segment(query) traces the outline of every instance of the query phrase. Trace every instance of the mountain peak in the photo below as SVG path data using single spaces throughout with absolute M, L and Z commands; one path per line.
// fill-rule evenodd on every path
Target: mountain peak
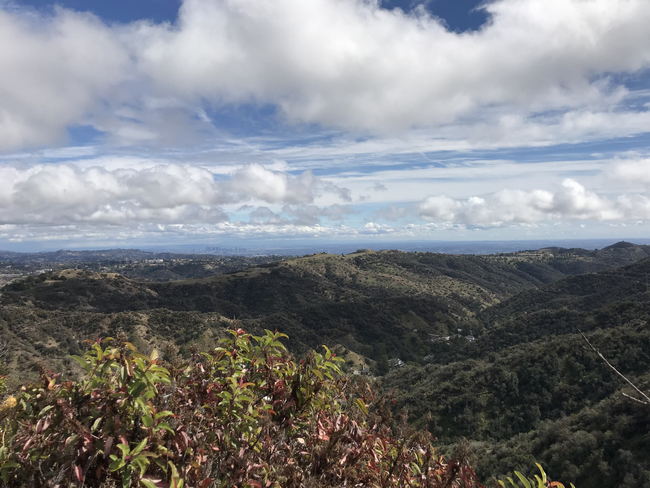
M 613 249 L 620 249 L 636 247 L 637 246 L 636 244 L 625 241 L 620 241 L 616 243 L 611 245 L 604 248 L 604 250 Z

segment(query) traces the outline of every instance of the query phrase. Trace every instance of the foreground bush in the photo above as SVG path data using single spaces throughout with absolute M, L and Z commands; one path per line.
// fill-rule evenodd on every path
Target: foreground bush
M 0 476 L 3 486 L 60 487 L 75 486 L 100 487 L 298 487 L 479 487 L 472 469 L 463 462 L 447 462 L 437 454 L 425 434 L 404 434 L 382 411 L 368 389 L 363 390 L 341 376 L 337 358 L 327 349 L 296 363 L 279 341 L 283 335 L 268 332 L 259 338 L 238 330 L 211 352 L 198 355 L 181 364 L 166 367 L 157 357 L 139 354 L 131 344 L 106 340 L 95 343 L 83 357 L 76 358 L 86 373 L 80 381 L 63 381 L 58 374 L 46 375 L 41 384 L 22 388 L 18 394 L 7 398 L 1 408 Z
M 565 488 L 565 485 L 559 482 L 548 480 L 545 472 L 541 465 L 537 464 L 539 474 L 534 474 L 532 477 L 528 477 L 518 471 L 514 471 L 513 476 L 508 476 L 503 480 L 498 480 L 498 483 L 501 488 Z M 569 488 L 575 488 L 572 482 Z
M 138 353 L 133 345 L 108 339 L 94 343 L 83 357 L 75 358 L 86 373 L 79 381 L 64 381 L 56 374 L 44 375 L 41 385 L 26 386 L 0 406 L 0 479 L 2 486 L 57 487 L 239 487 L 244 488 L 345 487 L 481 488 L 472 469 L 463 460 L 447 461 L 436 453 L 427 434 L 402 429 L 367 385 L 355 383 L 341 375 L 338 359 L 325 347 L 323 354 L 313 352 L 305 359 L 296 363 L 279 341 L 284 335 L 268 332 L 259 338 L 238 330 L 211 352 L 198 354 L 183 363 L 165 367 L 155 354 L 148 356 Z M 548 488 L 563 485 L 548 481 L 540 466 L 540 474 L 528 479 L 516 471 L 514 477 L 499 482 L 500 486 Z

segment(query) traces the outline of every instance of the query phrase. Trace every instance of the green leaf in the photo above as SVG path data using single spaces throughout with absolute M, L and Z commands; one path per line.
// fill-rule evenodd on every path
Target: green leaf
M 136 457 L 132 460 L 132 464 L 136 466 L 139 470 L 141 476 L 143 476 L 147 469 L 150 463 L 149 458 L 148 460 L 149 455 L 153 455 L 153 453 L 146 452 Z
M 55 407 L 52 405 L 48 405 L 42 409 L 39 413 L 38 416 L 41 417 L 46 413 Z
M 548 483 L 547 476 L 543 468 L 539 463 L 535 463 L 539 470 L 541 475 L 544 486 Z
M 163 411 L 158 413 L 154 416 L 155 420 L 159 420 L 159 419 L 174 415 L 174 413 L 170 411 Z
M 121 443 L 117 445 L 117 447 L 122 453 L 122 457 L 123 459 L 127 457 L 129 455 L 130 451 L 130 449 L 128 445 Z
M 514 473 L 521 482 L 524 487 L 527 488 L 533 488 L 530 482 L 523 474 L 518 471 L 514 471 Z
M 95 432 L 98 429 L 103 417 L 98 417 L 93 423 L 91 427 L 91 432 Z
M 176 433 L 175 432 L 167 422 L 162 422 L 157 426 L 157 430 L 164 430 L 169 432 L 172 434 Z
M 109 471 L 113 472 L 119 470 L 125 466 L 126 464 L 125 460 L 121 459 L 114 455 L 109 456 L 111 457 L 112 461 L 109 465 Z
M 76 355 L 71 355 L 70 358 L 79 364 L 83 369 L 87 370 L 90 366 L 88 361 L 86 358 Z
M 146 445 L 148 441 L 148 437 L 145 437 L 145 438 L 141 440 L 139 444 L 131 451 L 131 456 L 136 456 L 143 450 Z
M 95 350 L 97 359 L 98 361 L 102 361 L 102 360 L 104 356 L 104 352 L 100 345 L 96 343 L 94 344 L 93 345 L 93 349 Z
M 175 465 L 170 461 L 168 461 L 168 465 L 170 466 L 172 473 L 171 479 L 170 488 L 182 488 L 184 485 L 184 481 L 181 479 L 177 469 Z
M 142 478 L 139 482 L 147 488 L 159 488 L 159 485 L 155 482 L 150 479 Z
M 367 415 L 368 413 L 368 409 L 365 403 L 361 398 L 357 398 L 355 401 L 361 412 Z

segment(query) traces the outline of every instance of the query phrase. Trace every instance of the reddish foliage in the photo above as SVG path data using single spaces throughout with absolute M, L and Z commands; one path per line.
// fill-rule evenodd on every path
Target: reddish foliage
M 239 329 L 210 353 L 197 355 L 179 365 L 164 367 L 160 360 L 141 355 L 128 343 L 114 346 L 112 341 L 95 343 L 83 358 L 77 358 L 87 372 L 82 380 L 63 382 L 55 374 L 45 378 L 42 384 L 25 387 L 2 412 L 3 444 L 0 448 L 0 475 L 5 486 L 104 486 L 112 480 L 125 486 L 180 487 L 367 487 L 476 488 L 480 486 L 471 468 L 464 461 L 447 461 L 436 452 L 427 434 L 410 432 L 393 420 L 380 399 L 375 398 L 370 387 L 341 376 L 336 358 L 326 349 L 322 354 L 314 353 L 296 363 L 280 342 L 281 335 L 270 333 L 256 338 Z

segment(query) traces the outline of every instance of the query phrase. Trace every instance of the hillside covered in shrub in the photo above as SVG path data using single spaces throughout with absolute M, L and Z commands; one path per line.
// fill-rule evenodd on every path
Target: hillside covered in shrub
M 646 259 L 619 269 L 572 277 L 532 290 L 528 290 L 483 311 L 479 316 L 485 331 L 472 343 L 461 341 L 438 345 L 437 351 L 431 354 L 427 365 L 408 365 L 392 372 L 384 378 L 384 385 L 398 392 L 398 406 L 408 407 L 412 423 L 429 430 L 444 443 L 451 443 L 462 437 L 469 439 L 480 460 L 477 465 L 479 473 L 498 473 L 507 466 L 524 466 L 537 459 L 553 472 L 576 482 L 579 486 L 626 487 L 650 486 L 650 405 L 642 405 L 625 396 L 635 393 L 587 344 L 581 333 L 622 373 L 645 391 L 650 391 L 650 289 L 645 281 L 650 274 L 650 260 Z
M 431 336 L 446 337 L 461 328 L 463 336 L 479 335 L 486 326 L 477 316 L 522 291 L 533 289 L 576 274 L 613 269 L 650 254 L 650 246 L 623 245 L 595 251 L 555 248 L 529 252 L 481 256 L 389 251 L 361 251 L 344 256 L 319 254 L 246 269 L 235 273 L 215 275 L 207 278 L 154 283 L 130 279 L 119 274 L 81 269 L 58 270 L 29 276 L 0 288 L 0 338 L 13 352 L 9 362 L 10 369 L 35 375 L 43 364 L 65 370 L 75 368 L 67 356 L 80 353 L 79 341 L 123 333 L 143 351 L 155 346 L 162 352 L 186 352 L 191 345 L 203 346 L 222 336 L 224 328 L 241 327 L 259 333 L 264 329 L 279 330 L 289 335 L 289 348 L 296 352 L 304 352 L 324 344 L 339 345 L 367 359 L 370 367 L 379 362 L 384 371 L 390 358 L 423 363 L 425 357 L 441 357 L 439 348 L 431 342 Z

